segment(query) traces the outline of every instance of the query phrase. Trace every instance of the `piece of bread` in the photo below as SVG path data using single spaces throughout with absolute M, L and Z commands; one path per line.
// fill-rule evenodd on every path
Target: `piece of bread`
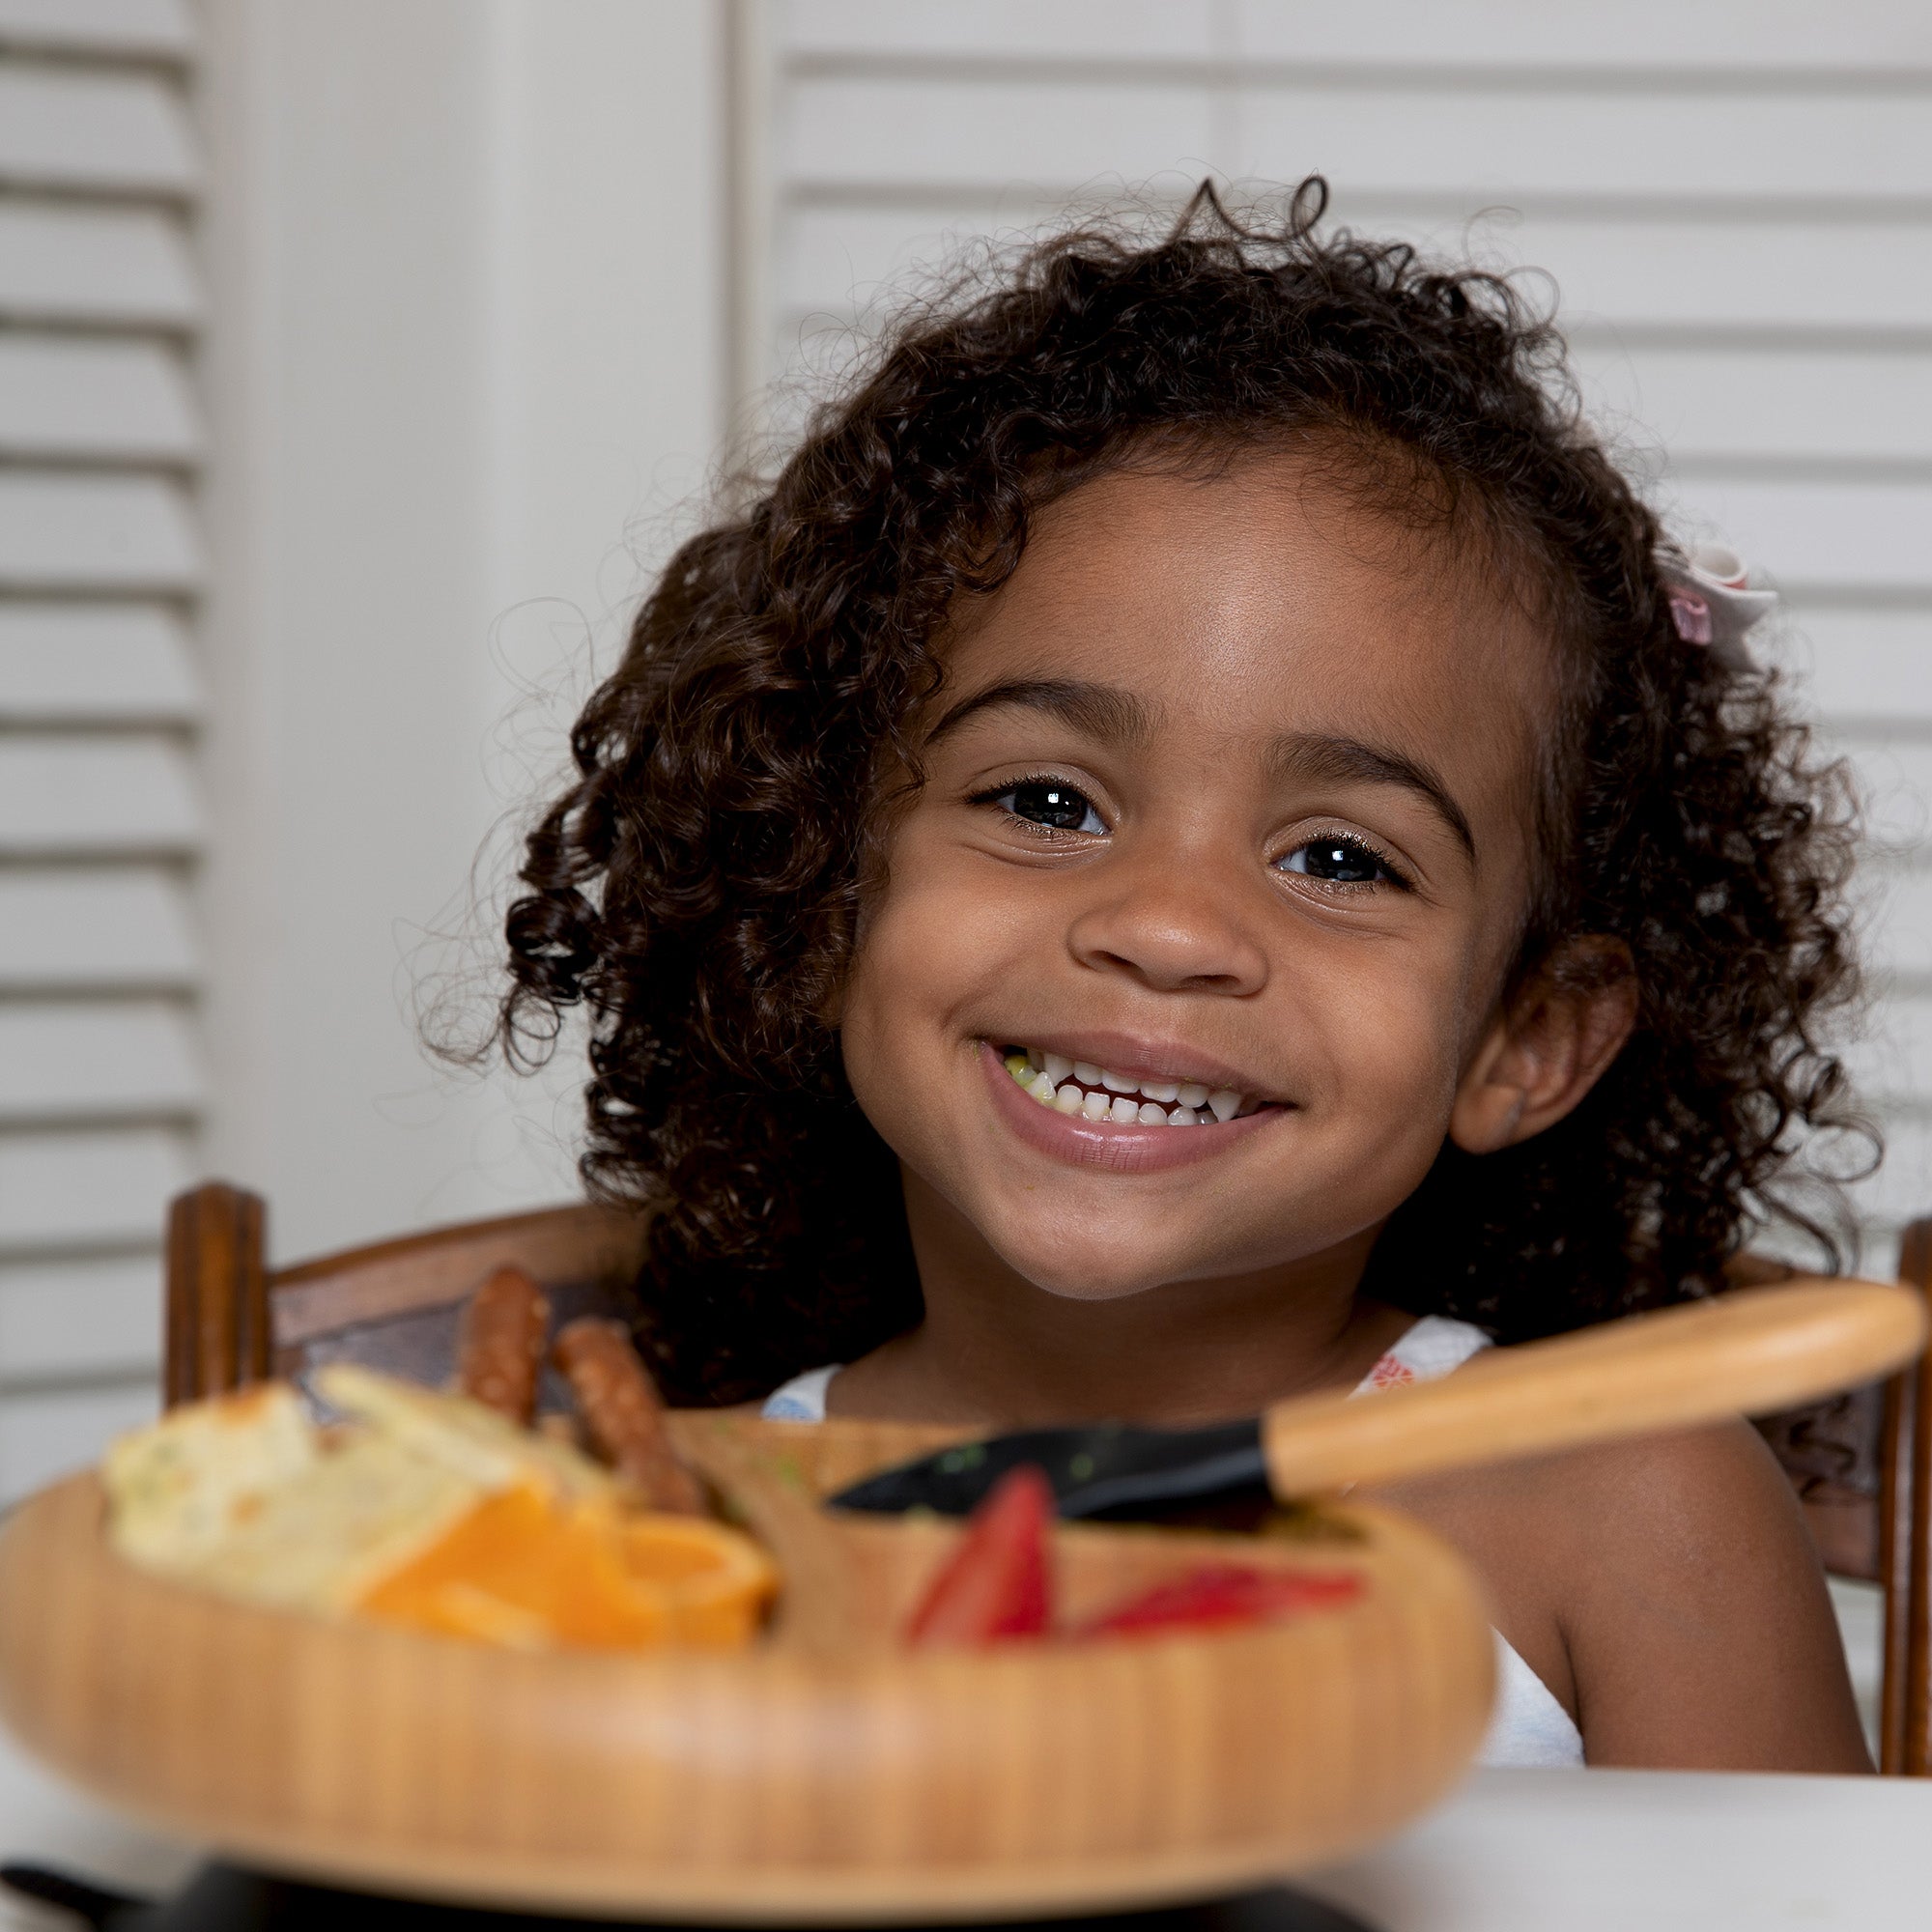
M 614 1493 L 613 1476 L 569 1443 L 522 1428 L 498 1412 L 462 1396 L 435 1391 L 349 1363 L 336 1363 L 316 1371 L 313 1383 L 327 1403 L 489 1492 L 530 1481 L 550 1494 L 572 1498 L 606 1497 Z
M 213 1549 L 172 1574 L 257 1604 L 325 1613 L 346 1610 L 377 1582 L 438 1542 L 486 1499 L 485 1489 L 379 1432 L 348 1434 L 307 1469 L 265 1494 L 260 1506 Z
M 321 1440 L 295 1390 L 285 1383 L 270 1382 L 176 1409 L 155 1424 L 115 1439 L 102 1461 L 102 1478 L 113 1503 L 110 1537 L 123 1553 L 158 1568 L 178 1570 L 206 1556 L 261 1506 L 264 1496 L 312 1468 L 322 1456 Z

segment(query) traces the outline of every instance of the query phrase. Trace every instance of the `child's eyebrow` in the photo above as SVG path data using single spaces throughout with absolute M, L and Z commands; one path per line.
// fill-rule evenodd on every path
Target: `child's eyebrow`
M 1268 763 L 1279 775 L 1337 782 L 1365 781 L 1397 784 L 1425 798 L 1435 809 L 1473 861 L 1476 852 L 1469 822 L 1438 775 L 1423 764 L 1390 749 L 1375 747 L 1357 739 L 1319 734 L 1288 733 L 1275 739 L 1269 749 Z
M 1044 711 L 1101 742 L 1130 746 L 1150 740 L 1156 726 L 1151 711 L 1136 696 L 1117 688 L 1087 681 L 1041 679 L 1018 679 L 1000 682 L 954 704 L 943 714 L 924 741 L 928 748 L 980 711 L 1001 706 L 1016 706 Z

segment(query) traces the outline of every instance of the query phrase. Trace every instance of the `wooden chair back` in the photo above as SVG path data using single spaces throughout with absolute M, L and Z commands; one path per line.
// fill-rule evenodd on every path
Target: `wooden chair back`
M 470 1292 L 498 1265 L 521 1265 L 545 1288 L 555 1322 L 617 1308 L 645 1258 L 646 1223 L 613 1208 L 582 1205 L 439 1229 L 269 1272 L 264 1262 L 265 1210 L 261 1198 L 222 1183 L 208 1183 L 178 1198 L 171 1208 L 168 1251 L 165 1397 L 171 1406 L 270 1376 L 293 1377 L 326 1361 L 353 1358 L 436 1384 L 453 1374 L 460 1309 Z M 1887 1773 L 1932 1776 L 1932 1362 L 1929 1355 L 1890 1380 L 1811 1407 L 1756 1421 L 1791 1481 L 1828 1573 L 1883 1585 L 1885 1600 L 1880 1768 Z M 1899 1277 L 1932 1296 L 1932 1219 L 1906 1231 Z M 1787 1270 L 1747 1257 L 1733 1272 L 1738 1287 L 1775 1280 Z M 544 1406 L 562 1406 L 562 1390 L 553 1385 Z
M 164 1394 L 169 1406 L 270 1376 L 293 1377 L 330 1360 L 361 1360 L 436 1385 L 453 1375 L 461 1305 L 489 1273 L 503 1265 L 521 1266 L 546 1289 L 554 1325 L 582 1314 L 611 1312 L 638 1274 L 647 1246 L 645 1222 L 620 1210 L 585 1204 L 444 1228 L 335 1254 L 275 1272 L 265 1267 L 265 1208 L 260 1197 L 222 1183 L 208 1183 L 179 1197 L 170 1207 Z

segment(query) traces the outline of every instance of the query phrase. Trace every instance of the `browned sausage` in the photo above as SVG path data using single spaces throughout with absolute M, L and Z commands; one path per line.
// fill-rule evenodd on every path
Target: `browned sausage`
M 459 1386 L 466 1395 L 527 1426 L 533 1418 L 550 1307 L 536 1283 L 524 1270 L 508 1266 L 497 1269 L 472 1294 L 463 1316 L 459 1352 Z
M 706 1514 L 704 1494 L 696 1478 L 677 1461 L 664 1427 L 662 1401 L 622 1322 L 586 1317 L 569 1322 L 557 1335 L 553 1359 L 570 1382 L 592 1442 L 650 1509 L 695 1515 Z

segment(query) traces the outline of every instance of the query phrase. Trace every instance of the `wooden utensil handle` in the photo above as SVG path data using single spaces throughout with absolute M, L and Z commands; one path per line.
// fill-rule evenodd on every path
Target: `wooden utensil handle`
M 1343 1394 L 1301 1398 L 1274 1406 L 1261 1420 L 1270 1484 L 1283 1498 L 1359 1482 L 1377 1482 L 1716 1421 L 1727 1416 L 1775 1412 L 1876 1379 L 1915 1356 L 1925 1344 L 1925 1298 L 1899 1285 L 1803 1277 L 1776 1287 L 1730 1293 L 1717 1299 L 1613 1321 L 1577 1334 L 1502 1350 L 1443 1379 L 1357 1398 Z

